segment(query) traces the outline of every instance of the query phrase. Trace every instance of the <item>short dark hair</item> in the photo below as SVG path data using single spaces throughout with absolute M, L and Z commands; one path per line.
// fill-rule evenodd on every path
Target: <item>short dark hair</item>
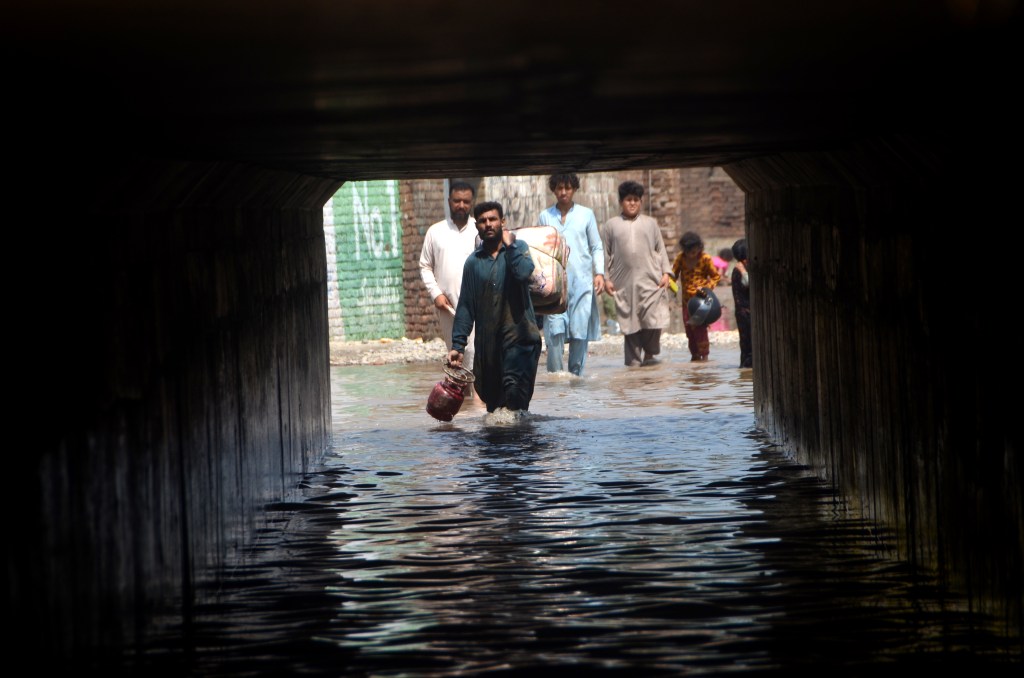
M 726 261 L 731 261 L 734 257 L 731 248 L 727 247 L 725 248 L 721 248 L 718 254 L 720 258 Z
M 504 218 L 503 209 L 501 204 L 495 201 L 487 201 L 475 205 L 473 212 L 474 214 L 474 218 L 479 218 L 484 213 L 489 211 L 496 210 L 500 218 Z
M 696 232 L 690 231 L 686 231 L 680 238 L 678 242 L 679 245 L 682 250 L 686 250 L 696 246 L 703 248 L 704 243 L 700 236 Z
M 449 197 L 456 191 L 462 191 L 469 190 L 475 199 L 475 189 L 472 185 L 467 182 L 463 181 L 455 181 L 451 182 L 449 192 Z
M 639 198 L 643 197 L 645 190 L 642 184 L 635 181 L 628 180 L 621 183 L 618 188 L 619 200 L 621 202 L 628 196 L 635 196 Z
M 732 253 L 736 260 L 741 261 L 747 260 L 747 243 L 745 238 L 736 241 L 731 248 Z
M 574 173 L 563 173 L 561 174 L 552 174 L 549 178 L 548 184 L 549 186 L 549 190 L 554 191 L 559 184 L 562 183 L 570 185 L 574 189 L 579 189 L 580 183 L 578 175 Z

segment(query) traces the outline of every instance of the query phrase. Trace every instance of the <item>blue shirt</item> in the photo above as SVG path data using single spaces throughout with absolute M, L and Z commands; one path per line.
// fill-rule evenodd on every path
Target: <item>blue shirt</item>
M 594 213 L 591 209 L 574 203 L 569 211 L 563 224 L 558 206 L 554 205 L 542 212 L 538 219 L 540 225 L 555 227 L 564 237 L 569 248 L 567 273 L 568 279 L 568 307 L 566 313 L 545 316 L 545 331 L 554 334 L 566 334 L 568 338 L 577 339 L 597 340 L 601 338 L 600 321 L 597 296 L 593 289 L 593 277 L 598 274 L 604 275 L 604 251 Z

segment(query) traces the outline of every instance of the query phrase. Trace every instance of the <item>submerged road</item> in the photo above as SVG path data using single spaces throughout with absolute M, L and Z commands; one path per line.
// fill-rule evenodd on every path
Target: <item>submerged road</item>
M 625 369 L 618 354 L 590 356 L 584 379 L 540 373 L 530 418 L 515 425 L 495 425 L 478 405 L 468 403 L 450 424 L 434 421 L 425 411 L 427 395 L 442 375 L 439 363 L 332 367 L 334 445 L 322 469 L 303 480 L 303 501 L 272 507 L 272 523 L 243 566 L 225 574 L 186 628 L 170 630 L 164 642 L 192 675 L 442 676 L 567 674 L 678 675 L 760 674 L 852 676 L 957 670 L 979 675 L 1016 674 L 1022 666 L 1020 638 L 966 608 L 961 597 L 899 559 L 886 532 L 861 520 L 829 487 L 770 443 L 754 425 L 751 371 L 738 369 L 738 348 L 713 345 L 711 362 L 689 364 L 685 349 L 666 349 L 661 365 Z

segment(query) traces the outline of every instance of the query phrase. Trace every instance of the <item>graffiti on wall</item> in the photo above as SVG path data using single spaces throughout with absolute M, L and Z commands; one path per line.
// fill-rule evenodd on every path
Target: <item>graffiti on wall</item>
M 335 229 L 338 293 L 345 339 L 354 340 L 403 337 L 405 332 L 404 297 L 402 279 L 401 217 L 398 198 L 398 182 L 393 180 L 348 182 L 331 199 Z

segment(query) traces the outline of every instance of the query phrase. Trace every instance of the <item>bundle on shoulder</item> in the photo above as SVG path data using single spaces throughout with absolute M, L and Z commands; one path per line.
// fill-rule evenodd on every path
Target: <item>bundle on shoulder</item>
M 565 312 L 568 305 L 568 279 L 566 271 L 568 263 L 569 247 L 561 233 L 554 226 L 529 226 L 515 229 L 515 236 L 527 243 L 535 268 L 530 281 L 530 292 L 535 312 L 539 315 L 555 314 Z

